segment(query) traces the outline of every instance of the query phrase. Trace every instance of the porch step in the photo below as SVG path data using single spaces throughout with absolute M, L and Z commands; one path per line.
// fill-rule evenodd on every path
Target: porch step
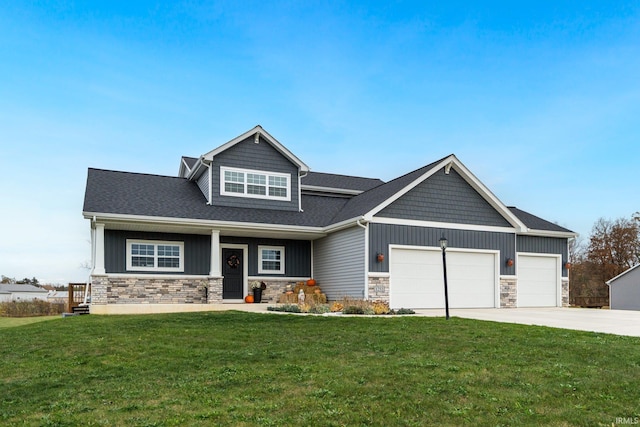
M 73 314 L 80 314 L 78 315 L 90 314 L 89 306 L 74 306 L 76 307 L 72 307 L 72 310 Z

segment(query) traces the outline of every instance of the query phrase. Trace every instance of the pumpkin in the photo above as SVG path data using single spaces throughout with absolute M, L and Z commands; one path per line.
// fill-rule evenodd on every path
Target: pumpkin
M 254 297 L 251 295 L 247 295 L 244 300 L 246 304 L 247 303 L 253 303 L 254 301 Z
M 308 280 L 307 281 L 307 286 L 315 286 L 316 284 L 316 280 L 314 279 L 310 279 Z
M 289 295 L 293 294 L 293 291 L 286 291 L 286 294 Z
M 314 292 L 317 294 L 321 294 L 321 290 L 318 288 L 319 289 L 315 289 Z

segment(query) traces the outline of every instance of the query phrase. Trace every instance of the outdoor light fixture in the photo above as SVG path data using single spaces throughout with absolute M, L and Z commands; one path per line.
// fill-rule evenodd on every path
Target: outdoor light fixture
M 512 258 L 508 258 L 506 261 L 506 265 L 509 267 L 513 266 L 514 264 L 514 260 Z
M 377 253 L 377 262 L 381 263 L 382 262 L 384 261 L 384 254 L 380 253 Z
M 446 315 L 446 319 L 449 320 L 449 313 L 448 294 L 447 277 L 446 262 L 446 258 L 447 240 L 443 235 L 439 241 L 442 252 L 443 264 L 444 286 L 445 305 Z

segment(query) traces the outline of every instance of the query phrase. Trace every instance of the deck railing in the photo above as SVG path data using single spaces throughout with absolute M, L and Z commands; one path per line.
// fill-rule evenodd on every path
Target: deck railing
M 77 307 L 85 303 L 85 296 L 90 290 L 90 284 L 86 283 L 69 283 L 68 288 L 68 312 L 71 313 L 73 312 L 73 307 Z

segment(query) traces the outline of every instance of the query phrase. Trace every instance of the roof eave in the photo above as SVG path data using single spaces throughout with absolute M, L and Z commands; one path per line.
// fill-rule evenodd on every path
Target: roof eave
M 249 137 L 258 133 L 271 143 L 278 151 L 286 157 L 299 168 L 300 172 L 305 173 L 310 171 L 310 168 L 301 160 L 259 125 L 225 143 L 211 151 L 203 155 L 202 158 L 207 160 L 212 161 L 215 156 Z
M 555 231 L 549 230 L 528 229 L 525 231 L 520 231 L 516 233 L 519 235 L 526 235 L 542 237 L 570 238 L 575 238 L 579 236 L 579 234 L 574 232 Z
M 299 238 L 306 238 L 312 240 L 326 236 L 326 233 L 322 227 L 303 226 L 280 224 L 240 222 L 198 219 L 147 216 L 83 211 L 83 217 L 92 220 L 95 216 L 95 221 L 109 224 L 115 228 L 157 231 L 158 227 L 179 232 L 198 234 L 208 234 L 213 230 L 235 234 L 239 233 L 258 237 L 277 236 L 295 236 Z

